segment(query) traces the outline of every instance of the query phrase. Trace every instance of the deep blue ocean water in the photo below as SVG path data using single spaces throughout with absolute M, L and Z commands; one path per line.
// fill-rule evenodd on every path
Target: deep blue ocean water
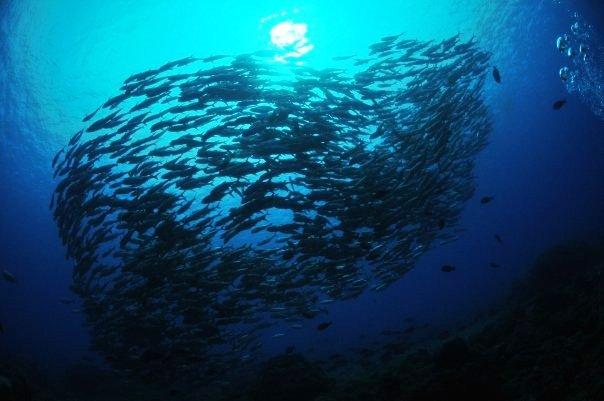
M 267 355 L 275 354 L 292 344 L 300 349 L 315 348 L 318 356 L 368 342 L 384 329 L 400 329 L 408 316 L 431 329 L 413 334 L 419 339 L 429 337 L 497 304 L 508 289 L 540 252 L 555 244 L 573 239 L 600 240 L 604 233 L 604 5 L 596 1 L 497 1 L 469 0 L 413 1 L 265 1 L 261 2 L 137 1 L 3 0 L 0 5 L 0 268 L 16 275 L 17 285 L 0 281 L 0 354 L 35 363 L 42 370 L 55 373 L 89 355 L 89 336 L 77 303 L 65 305 L 58 300 L 76 297 L 69 291 L 73 261 L 67 260 L 48 206 L 55 184 L 50 166 L 52 158 L 81 126 L 81 118 L 114 95 L 124 79 L 131 75 L 189 55 L 237 54 L 272 48 L 270 29 L 284 20 L 307 25 L 306 39 L 315 47 L 296 61 L 321 69 L 333 65 L 332 57 L 359 54 L 383 36 L 401 33 L 418 40 L 442 40 L 458 33 L 465 39 L 475 38 L 482 49 L 492 53 L 491 63 L 501 71 L 501 85 L 488 78 L 484 95 L 494 124 L 487 147 L 478 155 L 474 173 L 478 190 L 464 208 L 460 225 L 463 231 L 457 241 L 431 249 L 407 275 L 383 292 L 368 293 L 355 300 L 329 305 L 330 329 L 318 333 L 313 327 L 273 339 L 268 331 L 264 342 Z M 588 87 L 571 90 L 559 79 L 559 69 L 574 62 L 556 49 L 556 38 L 568 32 L 575 21 L 591 26 L 590 49 L 595 53 L 589 68 Z M 456 266 L 456 271 L 445 275 L 440 268 L 444 263 Z M 560 110 L 552 110 L 553 101 L 567 99 L 567 104 Z M 493 203 L 480 204 L 481 196 L 494 196 Z M 494 234 L 501 235 L 502 243 L 495 241 Z M 576 69 L 577 74 L 587 74 L 586 69 Z M 502 267 L 488 267 L 494 261 Z

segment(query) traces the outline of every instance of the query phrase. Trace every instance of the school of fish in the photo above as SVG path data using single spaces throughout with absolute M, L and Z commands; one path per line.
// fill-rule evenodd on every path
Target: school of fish
M 370 47 L 367 57 L 341 57 L 334 61 L 338 68 L 319 69 L 275 62 L 267 52 L 231 56 L 189 57 L 128 77 L 117 94 L 84 119 L 85 125 L 52 160 L 57 184 L 50 205 L 69 258 L 74 260 L 72 289 L 80 298 L 94 347 L 115 369 L 159 380 L 197 380 L 256 361 L 262 349 L 258 334 L 278 326 L 277 337 L 304 326 L 325 330 L 330 326 L 312 319 L 326 312 L 327 303 L 355 298 L 369 290 L 380 291 L 402 277 L 430 247 L 456 239 L 459 213 L 474 191 L 474 156 L 485 146 L 492 124 L 481 92 L 490 71 L 489 54 L 479 49 L 475 41 L 462 41 L 459 36 L 440 41 L 421 42 L 398 35 L 386 37 Z

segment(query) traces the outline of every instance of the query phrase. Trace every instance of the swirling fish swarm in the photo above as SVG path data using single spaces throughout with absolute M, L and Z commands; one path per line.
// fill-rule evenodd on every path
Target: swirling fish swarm
M 339 60 L 343 68 L 320 69 L 275 63 L 263 53 L 178 60 L 126 79 L 120 93 L 83 120 L 88 123 L 52 161 L 58 181 L 51 206 L 69 257 L 75 261 L 72 289 L 81 297 L 95 348 L 118 368 L 155 376 L 196 374 L 208 365 L 225 367 L 252 360 L 261 347 L 256 333 L 274 324 L 296 326 L 324 311 L 324 303 L 357 297 L 367 290 L 381 290 L 404 275 L 435 241 L 452 240 L 454 227 L 464 202 L 473 194 L 473 158 L 485 144 L 491 125 L 482 94 L 489 55 L 457 37 L 438 42 L 421 42 L 392 35 L 371 46 L 368 57 Z

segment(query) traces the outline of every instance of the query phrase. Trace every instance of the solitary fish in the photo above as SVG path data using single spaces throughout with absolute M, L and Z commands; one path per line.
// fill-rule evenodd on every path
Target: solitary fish
M 498 69 L 494 65 L 492 74 L 495 81 L 500 84 L 501 82 L 501 75 Z
M 501 244 L 503 243 L 502 238 L 501 239 L 500 235 L 496 234 L 494 236 L 497 242 Z
M 5 281 L 13 283 L 17 283 L 16 277 L 8 271 L 4 270 L 2 274 Z
M 564 106 L 567 101 L 564 98 L 563 100 L 559 100 L 553 103 L 553 109 L 555 110 L 559 110 Z
M 499 268 L 500 266 L 500 265 L 494 262 L 490 262 L 490 267 L 495 268 Z
M 451 272 L 455 270 L 455 267 L 450 265 L 444 265 L 441 267 L 441 271 L 444 272 Z
M 486 204 L 491 202 L 494 198 L 495 197 L 489 196 L 485 196 L 481 198 L 480 203 L 482 204 Z
M 0 334 L 3 334 L 4 333 L 4 329 L 2 324 L 0 322 Z
M 323 322 L 318 325 L 317 328 L 318 331 L 322 331 L 326 329 L 331 326 L 332 322 Z
M 445 225 L 445 219 L 441 218 L 438 222 L 438 226 L 440 230 L 444 229 Z

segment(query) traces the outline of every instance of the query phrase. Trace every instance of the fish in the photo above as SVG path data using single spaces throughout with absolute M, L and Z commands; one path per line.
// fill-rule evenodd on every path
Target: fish
M 498 234 L 494 234 L 494 237 L 498 243 L 502 244 L 503 242 L 501 236 Z
M 440 270 L 447 273 L 452 272 L 456 269 L 454 266 L 450 265 L 443 265 Z
M 96 109 L 96 110 L 91 113 L 87 115 L 83 118 L 82 122 L 86 122 L 93 118 L 96 113 L 102 108 L 102 105 Z
M 11 283 L 16 284 L 17 282 L 17 280 L 15 276 L 11 273 L 6 270 L 3 270 L 2 275 L 4 280 Z
M 480 201 L 481 204 L 487 204 L 493 201 L 494 199 L 494 197 L 490 196 L 485 196 L 481 198 Z
M 495 81 L 499 84 L 501 83 L 501 75 L 497 67 L 494 66 L 492 70 L 492 75 Z
M 209 56 L 201 59 L 202 61 L 207 63 L 210 62 L 217 61 L 225 58 L 229 56 L 226 55 L 216 55 L 212 56 Z
M 322 331 L 326 329 L 332 325 L 332 322 L 323 322 L 318 325 L 317 325 L 316 329 L 319 331 Z
M 302 322 L 326 313 L 330 303 L 358 298 L 369 291 L 383 291 L 410 271 L 429 248 L 458 238 L 438 231 L 457 219 L 476 185 L 472 169 L 474 158 L 487 144 L 492 122 L 482 95 L 485 74 L 489 73 L 489 54 L 457 36 L 440 42 L 425 42 L 394 35 L 371 45 L 365 57 L 350 59 L 355 69 L 276 66 L 266 61 L 267 52 L 228 56 L 188 57 L 131 75 L 85 122 L 52 161 L 56 183 L 49 207 L 68 258 L 74 262 L 72 289 L 82 301 L 81 307 L 93 342 L 110 364 L 159 383 L 171 383 L 173 376 L 194 382 L 201 379 L 191 372 L 213 372 L 204 380 L 215 381 L 261 359 L 262 332 L 279 339 L 287 333 L 272 331 L 274 327 L 302 328 Z M 148 336 L 143 345 L 134 333 L 165 333 L 164 338 Z M 331 321 L 315 325 L 317 332 L 331 327 Z M 470 125 L 477 134 L 468 137 L 464 128 Z
M 61 298 L 59 299 L 60 303 L 64 304 L 66 305 L 71 304 L 75 301 L 73 299 L 65 298 Z
M 500 266 L 500 265 L 494 262 L 490 262 L 489 265 L 490 267 L 495 268 L 499 268 Z
M 552 108 L 555 110 L 559 110 L 568 102 L 564 99 L 562 100 L 558 100 L 554 102 Z
M 0 334 L 4 334 L 4 328 L 1 322 L 0 324 Z

